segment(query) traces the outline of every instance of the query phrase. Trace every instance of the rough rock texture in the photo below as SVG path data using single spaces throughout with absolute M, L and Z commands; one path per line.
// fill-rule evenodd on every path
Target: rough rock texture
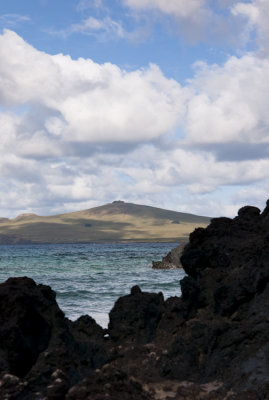
M 47 394 L 48 399 L 60 398 L 66 393 L 70 386 L 78 382 L 88 371 L 101 366 L 107 361 L 108 357 L 103 345 L 104 341 L 104 332 L 91 317 L 85 316 L 73 323 L 64 317 L 55 300 L 55 294 L 48 286 L 38 285 L 31 279 L 25 278 L 10 278 L 4 283 L 0 285 L 0 373 L 2 377 L 0 381 L 0 399 L 4 398 L 5 390 L 10 391 L 11 381 L 15 382 L 18 392 L 22 391 L 21 398 L 35 399 L 36 393 L 42 392 Z M 61 393 L 61 397 L 55 396 L 54 392 Z M 22 380 L 16 380 L 14 376 Z
M 36 285 L 30 278 L 13 278 L 0 285 L 0 398 L 8 400 L 130 400 L 269 400 L 269 201 L 263 213 L 255 207 L 243 207 L 235 219 L 221 218 L 214 219 L 206 229 L 197 229 L 190 236 L 190 240 L 184 250 L 181 261 L 187 275 L 181 282 L 182 296 L 164 300 L 162 294 L 143 293 L 137 286 L 132 289 L 130 294 L 119 299 L 110 313 L 110 321 L 108 331 L 102 330 L 89 316 L 84 316 L 73 322 L 66 319 L 56 304 L 54 292 L 48 286 Z
M 119 298 L 116 302 L 114 307 L 110 313 L 109 332 L 110 338 L 114 341 L 136 343 L 142 344 L 151 342 L 154 336 L 160 320 L 165 309 L 164 300 L 162 293 L 157 294 L 151 293 L 143 293 L 138 286 L 134 286 L 131 290 L 130 295 Z
M 180 259 L 184 249 L 186 245 L 186 242 L 182 242 L 182 243 L 177 246 L 177 247 L 172 249 L 166 256 L 162 258 L 162 261 L 152 261 L 152 268 L 155 269 L 171 269 L 182 268 L 182 265 Z

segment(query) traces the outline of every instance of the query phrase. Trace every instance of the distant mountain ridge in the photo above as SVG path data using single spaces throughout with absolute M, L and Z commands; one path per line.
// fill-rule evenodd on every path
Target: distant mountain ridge
M 178 241 L 183 238 L 186 239 L 190 232 L 199 226 L 204 227 L 208 225 L 210 221 L 209 217 L 201 216 L 158 208 L 150 206 L 140 205 L 117 200 L 111 203 L 85 210 L 50 216 L 41 216 L 30 213 L 22 214 L 13 219 L 4 218 L 0 218 L 0 234 L 2 238 L 0 244 L 12 244 L 12 237 L 17 239 L 14 243 L 34 242 L 37 243 L 76 243 L 99 242 L 113 242 L 117 241 L 124 242 L 147 241 Z

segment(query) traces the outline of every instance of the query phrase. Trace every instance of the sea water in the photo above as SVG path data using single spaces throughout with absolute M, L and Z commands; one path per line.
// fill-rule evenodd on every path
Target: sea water
M 0 283 L 10 277 L 27 276 L 32 278 L 38 283 L 49 285 L 55 290 L 58 304 L 64 312 L 67 317 L 73 320 L 84 314 L 90 315 L 103 327 L 107 326 L 108 320 L 108 314 L 118 297 L 129 294 L 131 286 L 138 285 L 143 291 L 154 292 L 162 292 L 165 298 L 172 296 L 181 296 L 179 281 L 184 277 L 184 271 L 180 269 L 168 270 L 152 270 L 152 260 L 158 261 L 179 243 L 148 243 L 106 244 L 92 243 L 90 244 L 62 244 L 22 245 L 0 246 Z

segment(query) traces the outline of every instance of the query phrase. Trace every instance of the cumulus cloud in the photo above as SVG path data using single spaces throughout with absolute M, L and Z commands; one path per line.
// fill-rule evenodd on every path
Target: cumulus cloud
M 268 186 L 269 150 L 269 119 L 266 106 L 269 81 L 269 60 L 264 53 L 248 53 L 242 56 L 231 56 L 222 66 L 197 63 L 195 76 L 184 87 L 174 80 L 166 78 L 157 65 L 151 65 L 146 68 L 127 72 L 110 63 L 100 65 L 89 59 L 72 60 L 69 56 L 59 54 L 54 56 L 38 51 L 13 32 L 5 31 L 0 37 L 0 123 L 1 127 L 0 146 L 0 169 L 1 177 L 0 188 L 5 195 L 0 200 L 0 214 L 6 215 L 5 210 L 9 209 L 11 217 L 22 211 L 32 211 L 45 214 L 86 208 L 119 198 L 124 200 L 210 215 L 233 215 L 246 199 L 263 207 Z M 230 194 L 230 204 L 222 200 L 222 189 L 225 185 Z M 98 29 L 98 21 L 92 21 L 92 28 Z M 262 196 L 257 202 L 256 190 Z M 258 19 L 255 25 L 262 26 Z M 171 2 L 175 7 L 178 2 Z
M 94 194 L 98 199 L 113 198 L 111 192 L 118 192 L 125 172 L 120 161 L 126 153 L 132 153 L 132 149 L 144 143 L 151 143 L 164 135 L 172 135 L 180 117 L 184 112 L 186 92 L 178 83 L 165 77 L 157 66 L 152 65 L 144 69 L 127 72 L 110 63 L 100 65 L 86 59 L 72 60 L 69 56 L 58 55 L 52 56 L 36 50 L 13 32 L 5 31 L 0 37 L 0 84 L 1 88 L 0 101 L 1 141 L 1 175 L 4 180 L 1 187 L 4 192 L 8 180 L 9 190 L 17 199 L 21 206 L 28 209 L 30 202 L 34 211 L 38 203 L 39 211 L 46 213 L 67 207 L 75 202 L 82 203 Z M 1 209 L 12 203 L 12 197 L 4 196 Z M 88 206 L 92 204 L 93 200 L 88 202 Z
M 195 93 L 189 103 L 186 128 L 187 134 L 185 143 L 196 144 L 205 148 L 214 144 L 216 150 L 221 151 L 221 145 L 224 144 L 223 149 L 229 159 L 229 148 L 226 143 L 230 143 L 231 150 L 236 143 L 241 144 L 246 148 L 247 143 L 256 146 L 257 152 L 262 151 L 260 144 L 264 148 L 269 145 L 268 129 L 269 125 L 269 119 L 267 109 L 267 95 L 269 88 L 269 58 L 260 58 L 253 54 L 249 54 L 240 58 L 232 57 L 222 66 L 200 64 L 195 77 L 190 83 Z M 246 158 L 249 152 L 247 150 Z
M 260 54 L 268 56 L 269 48 L 269 27 L 268 23 L 269 15 L 269 5 L 268 1 L 264 0 L 254 0 L 249 3 L 239 2 L 234 5 L 232 9 L 232 13 L 236 16 L 240 16 L 246 18 L 248 22 L 247 29 L 249 36 L 254 32 L 257 36 L 257 40 Z
M 39 113 L 43 113 L 41 120 L 51 138 L 57 140 L 61 137 L 63 141 L 100 143 L 107 142 L 123 142 L 134 143 L 153 139 L 172 131 L 176 125 L 179 117 L 184 111 L 184 100 L 185 92 L 178 83 L 165 77 L 157 66 L 152 65 L 145 69 L 127 72 L 110 63 L 99 65 L 90 60 L 80 59 L 75 61 L 68 56 L 59 55 L 51 56 L 36 50 L 11 31 L 6 31 L 0 38 L 0 57 L 2 61 L 0 67 L 0 76 L 1 92 L 0 103 L 13 107 L 26 104 L 35 105 Z M 21 120 L 22 125 L 31 114 L 27 113 Z M 39 121 L 34 119 L 35 129 Z

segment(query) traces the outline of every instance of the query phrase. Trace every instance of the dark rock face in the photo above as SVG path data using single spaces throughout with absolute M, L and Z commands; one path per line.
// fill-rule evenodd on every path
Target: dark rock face
M 152 341 L 157 327 L 165 308 L 164 301 L 162 293 L 157 294 L 151 293 L 143 293 L 137 285 L 131 289 L 131 294 L 127 296 L 119 298 L 116 302 L 115 305 L 110 313 L 109 332 L 110 338 L 114 341 L 128 341 L 132 343 L 148 343 Z
M 73 323 L 66 319 L 56 303 L 55 294 L 48 286 L 38 285 L 31 279 L 26 278 L 10 278 L 4 283 L 0 285 L 0 372 L 5 382 L 0 381 L 0 399 L 2 386 L 10 387 L 10 382 L 14 381 L 20 390 L 22 390 L 22 383 L 8 376 L 14 376 L 26 381 L 22 395 L 27 399 L 35 398 L 33 394 L 42 391 L 50 393 L 48 398 L 63 398 L 52 395 L 52 391 L 63 393 L 67 391 L 71 385 L 76 383 L 90 370 L 102 366 L 107 360 L 107 354 L 103 346 L 104 340 L 104 331 L 89 317 L 85 316 Z
M 101 329 L 90 316 L 84 316 L 73 322 L 66 319 L 56 304 L 54 292 L 48 286 L 36 285 L 30 278 L 12 278 L 0 286 L 0 398 L 11 400 L 126 400 L 192 400 L 269 400 L 269 261 L 269 202 L 262 214 L 256 207 L 242 207 L 235 219 L 221 218 L 214 219 L 206 229 L 197 229 L 190 236 L 190 240 L 184 249 L 181 260 L 187 275 L 181 282 L 182 296 L 164 300 L 162 294 L 143 293 L 137 286 L 132 289 L 130 294 L 119 299 L 110 313 L 110 321 L 108 330 Z
M 0 333 L 0 338 L 1 370 L 6 370 L 10 373 L 20 377 L 24 377 L 34 364 L 38 356 L 48 345 L 51 335 L 51 327 L 43 314 L 37 311 L 39 307 L 44 308 L 46 314 L 46 305 L 48 309 L 55 300 L 55 296 L 53 292 L 44 287 L 44 295 L 40 303 L 40 295 L 33 280 L 26 278 L 22 278 L 19 280 L 15 278 L 11 278 L 1 285 L 0 300 L 0 314 L 1 318 Z M 58 315 L 62 314 L 58 308 Z M 27 295 L 32 292 L 32 296 Z M 20 281 L 20 285 L 16 284 Z M 16 303 L 16 307 L 12 306 Z
M 223 379 L 238 388 L 247 388 L 255 391 L 258 387 L 260 395 L 269 392 L 269 380 L 267 376 L 269 368 L 269 359 L 265 360 L 269 339 L 268 328 L 269 318 L 266 310 L 269 304 L 269 228 L 268 211 L 269 203 L 261 215 L 259 208 L 246 206 L 239 210 L 237 217 L 232 220 L 227 218 L 214 218 L 208 228 L 195 230 L 190 236 L 190 242 L 186 247 L 181 259 L 182 265 L 189 276 L 183 279 L 181 283 L 182 289 L 182 299 L 185 304 L 186 314 L 186 323 L 192 327 L 195 320 L 201 322 L 199 329 L 195 328 L 196 336 L 200 330 L 201 340 L 193 342 L 198 345 L 199 359 L 199 373 L 217 379 Z
M 129 376 L 123 371 L 108 365 L 95 371 L 94 373 L 90 374 L 77 385 L 70 389 L 65 400 L 99 400 L 103 399 L 114 400 L 153 400 L 153 397 L 143 389 L 142 385 L 134 378 Z
M 162 261 L 152 261 L 152 268 L 155 269 L 169 269 L 182 268 L 182 265 L 180 259 L 182 255 L 184 249 L 186 245 L 186 242 L 180 243 L 177 247 L 172 249 L 166 256 L 162 258 Z

